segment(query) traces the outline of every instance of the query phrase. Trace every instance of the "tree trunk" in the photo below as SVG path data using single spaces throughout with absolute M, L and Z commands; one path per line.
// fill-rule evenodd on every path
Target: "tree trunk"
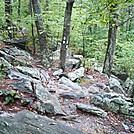
M 19 0 L 18 3 L 18 22 L 20 22 L 21 18 L 20 10 L 21 8 L 21 0 Z
M 37 32 L 39 40 L 39 42 L 41 53 L 41 59 L 42 57 L 41 61 L 44 66 L 49 67 L 51 63 L 50 57 L 51 53 L 47 44 L 46 37 L 46 35 L 43 23 L 43 19 L 41 15 L 42 12 L 41 9 L 39 0 L 32 0 L 33 9 L 34 15 L 36 18 L 35 25 L 36 23 Z
M 31 28 L 32 32 L 31 30 L 32 37 L 33 49 L 33 54 L 37 53 L 36 52 L 36 48 L 35 44 L 36 46 L 35 38 L 34 29 L 34 25 L 32 21 L 31 23 Z M 33 18 L 33 11 L 32 4 L 32 0 L 30 0 L 29 7 L 30 11 L 31 19 Z
M 5 7 L 6 21 L 7 25 L 6 30 L 8 31 L 8 35 L 11 40 L 13 37 L 13 29 L 12 31 L 13 27 L 12 20 L 11 21 L 12 8 L 11 3 L 12 5 L 12 0 L 5 0 Z
M 117 10 L 117 9 L 118 5 L 116 4 L 112 6 L 111 5 L 110 12 L 109 26 L 108 35 L 108 45 L 105 58 L 103 69 L 103 73 L 107 74 L 108 76 L 109 77 L 110 77 L 113 65 L 113 60 L 115 52 L 116 44 L 117 30 L 118 26 L 115 20 L 119 19 L 118 18 L 118 16 L 117 11 L 119 11 L 119 9 Z
M 44 29 L 43 20 L 41 14 L 41 9 L 40 5 L 39 0 L 32 0 L 33 10 L 34 14 L 36 18 L 35 25 L 36 23 L 37 32 L 39 39 L 39 44 L 41 48 L 42 49 L 46 44 L 46 32 L 45 34 Z
M 69 45 L 70 35 L 70 29 L 71 17 L 72 11 L 74 0 L 69 0 L 66 2 L 66 6 L 64 20 L 64 25 L 63 32 L 62 41 L 60 53 L 60 66 L 64 71 L 65 69 L 66 56 L 68 45 Z

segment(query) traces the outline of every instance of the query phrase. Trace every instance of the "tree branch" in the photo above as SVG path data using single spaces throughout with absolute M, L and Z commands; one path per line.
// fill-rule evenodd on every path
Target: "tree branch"
M 131 19 L 134 18 L 134 16 L 132 16 L 130 17 L 118 24 L 118 26 L 122 25 Z

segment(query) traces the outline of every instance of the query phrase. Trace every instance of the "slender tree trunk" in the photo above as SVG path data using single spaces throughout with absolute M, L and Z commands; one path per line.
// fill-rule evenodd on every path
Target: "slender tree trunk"
M 41 14 L 42 13 L 41 10 L 40 4 L 39 0 L 32 0 L 32 3 L 33 7 L 32 5 L 33 9 L 34 15 L 36 18 L 35 25 L 36 23 L 37 32 L 39 39 L 39 44 L 41 48 L 42 49 L 46 44 L 46 32 L 45 34 L 44 29 L 43 20 Z
M 50 67 L 51 63 L 51 57 L 50 59 L 51 55 L 50 57 L 51 54 L 49 48 L 47 44 L 46 35 L 43 23 L 43 19 L 41 15 L 42 13 L 39 0 L 32 0 L 33 9 L 34 15 L 36 18 L 35 25 L 36 23 L 37 32 L 39 40 L 39 42 L 41 53 L 41 58 L 42 58 L 41 60 L 42 64 L 46 67 Z
M 32 35 L 33 49 L 33 54 L 37 53 L 36 52 L 36 48 L 35 43 L 36 45 L 35 40 L 34 27 L 34 25 L 32 21 L 31 23 Z M 32 4 L 32 0 L 30 0 L 30 4 L 29 2 L 30 8 L 30 13 L 32 19 L 33 17 L 33 11 Z
M 110 11 L 109 27 L 108 34 L 108 45 L 105 58 L 103 69 L 103 73 L 107 74 L 109 77 L 110 77 L 113 65 L 113 60 L 115 52 L 116 44 L 117 30 L 118 26 L 115 20 L 118 20 L 117 8 L 118 6 L 117 4 L 113 6 L 111 6 Z
M 20 15 L 21 17 L 20 13 L 21 5 L 21 0 L 19 0 L 18 3 L 18 21 L 19 23 L 21 18 Z
M 62 41 L 60 53 L 60 66 L 64 71 L 65 69 L 66 56 L 68 45 L 69 45 L 70 35 L 70 29 L 71 17 L 72 11 L 74 0 L 69 0 L 66 2 L 66 6 L 64 20 L 64 25 L 63 32 Z
M 13 26 L 11 16 L 12 12 L 12 8 L 11 3 L 12 5 L 12 0 L 5 0 L 5 7 L 6 21 L 7 25 L 6 30 L 8 31 L 8 35 L 11 40 L 13 37 L 13 28 L 12 30 Z

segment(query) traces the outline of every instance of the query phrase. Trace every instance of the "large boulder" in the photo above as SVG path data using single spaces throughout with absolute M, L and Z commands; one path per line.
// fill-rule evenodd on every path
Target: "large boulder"
M 24 58 L 28 60 L 33 60 L 33 59 L 28 52 L 27 52 L 23 50 L 18 49 L 17 47 L 9 46 L 5 48 L 3 48 L 3 51 L 10 55 L 15 56 L 21 56 L 21 58 Z
M 78 83 L 75 83 L 73 82 L 69 79 L 65 77 L 62 77 L 60 80 L 61 83 L 66 85 L 74 90 L 82 90 L 82 88 L 79 84 L 78 86 Z
M 81 67 L 77 69 L 73 72 L 68 73 L 68 78 L 69 76 L 70 80 L 75 81 L 75 80 L 80 78 L 84 76 L 84 67 Z
M 85 97 L 84 93 L 82 92 L 76 92 L 73 91 L 69 92 L 62 92 L 60 95 L 61 97 L 69 99 L 80 99 Z
M 72 128 L 62 123 L 60 123 L 49 118 L 45 116 L 42 116 L 29 111 L 24 110 L 24 111 L 19 112 L 15 114 L 8 116 L 3 116 L 5 117 L 0 116 L 0 133 L 3 134 L 82 134 L 84 133 L 80 131 Z
M 48 113 L 53 114 L 57 115 L 55 114 L 65 115 L 61 108 L 60 103 L 57 97 L 48 92 L 47 89 L 44 88 L 41 83 L 37 82 L 39 83 L 34 83 L 35 93 L 36 96 L 40 101 L 41 102 L 36 104 L 38 105 L 34 105 L 37 110 L 43 112 L 43 113 L 47 112 Z
M 16 69 L 20 72 L 24 74 L 33 78 L 34 79 L 42 81 L 43 82 L 47 82 L 45 81 L 49 78 L 47 74 L 45 74 L 47 73 L 42 70 L 39 70 L 36 68 L 21 66 L 16 66 L 15 69 Z
M 134 99 L 134 82 L 130 79 L 129 78 L 123 83 L 122 87 L 123 85 L 124 90 L 127 90 L 127 96 L 129 97 L 133 97 Z
M 111 77 L 109 80 L 109 86 L 112 91 L 120 94 L 124 94 L 125 96 L 125 92 L 122 87 L 119 81 L 116 77 Z
M 128 98 L 125 97 L 125 96 L 117 94 L 118 93 L 101 93 L 97 94 L 93 96 L 92 95 L 91 102 L 92 103 L 103 108 L 104 109 L 111 111 L 115 113 L 120 114 L 124 116 L 129 117 L 133 119 L 134 119 L 134 105 L 132 99 Z
M 78 109 L 79 109 L 88 113 L 90 113 L 94 115 L 96 115 L 102 117 L 106 117 L 107 115 L 107 113 L 103 110 L 94 106 L 88 104 L 78 103 L 76 104 L 78 105 L 76 105 Z

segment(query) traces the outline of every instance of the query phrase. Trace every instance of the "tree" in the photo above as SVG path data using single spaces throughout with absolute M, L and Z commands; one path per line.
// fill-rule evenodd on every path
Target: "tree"
M 108 37 L 108 45 L 105 58 L 103 69 L 103 73 L 105 73 L 110 77 L 113 65 L 113 60 L 115 53 L 116 44 L 117 32 L 118 27 L 122 25 L 127 22 L 133 18 L 134 18 L 134 16 L 128 17 L 127 19 L 120 22 L 118 21 L 120 20 L 118 20 L 121 8 L 119 8 L 119 3 L 122 4 L 124 3 L 120 3 L 118 0 L 117 2 L 109 3 L 110 7 L 109 5 L 109 12 L 110 10 L 109 14 L 110 18 L 109 16 L 109 22 Z
M 12 12 L 12 8 L 11 3 L 12 5 L 12 0 L 5 0 L 5 7 L 6 21 L 7 25 L 6 30 L 8 31 L 8 35 L 11 40 L 13 37 L 13 31 L 12 30 L 13 26 L 11 16 Z
M 37 30 L 37 32 L 39 39 L 39 43 L 41 50 L 46 44 L 46 34 L 44 30 L 43 19 L 41 15 L 42 14 L 39 0 L 32 0 L 32 3 L 34 15 L 36 18 L 35 22 Z
M 34 15 L 36 19 L 35 22 L 38 36 L 39 40 L 39 42 L 41 53 L 41 59 L 42 57 L 41 61 L 44 66 L 49 67 L 51 62 L 50 59 L 50 53 L 49 48 L 47 44 L 46 35 L 43 23 L 42 13 L 39 0 L 32 0 L 32 3 Z
M 66 7 L 65 11 L 64 22 L 63 33 L 61 46 L 60 53 L 60 66 L 64 71 L 65 69 L 65 65 L 66 59 L 67 49 L 69 44 L 70 36 L 70 29 L 71 17 L 72 11 L 74 0 L 68 0 L 66 3 Z
M 108 45 L 105 58 L 103 70 L 103 73 L 106 73 L 110 78 L 112 68 L 113 66 L 113 61 L 115 50 L 116 45 L 117 29 L 118 27 L 117 22 L 119 14 L 119 10 L 121 9 L 118 8 L 118 4 L 113 4 L 115 5 L 111 5 L 110 8 L 110 15 L 109 22 L 108 37 Z

